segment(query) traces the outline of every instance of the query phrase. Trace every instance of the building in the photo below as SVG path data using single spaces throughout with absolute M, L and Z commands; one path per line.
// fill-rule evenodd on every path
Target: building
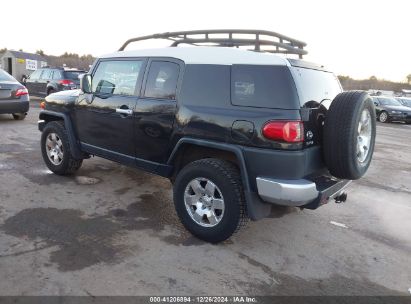
M 47 66 L 47 60 L 43 56 L 36 54 L 28 53 L 19 51 L 7 50 L 0 58 L 0 67 L 6 71 L 18 80 L 22 80 L 23 76 L 27 76 L 31 74 L 35 70 L 41 67 Z

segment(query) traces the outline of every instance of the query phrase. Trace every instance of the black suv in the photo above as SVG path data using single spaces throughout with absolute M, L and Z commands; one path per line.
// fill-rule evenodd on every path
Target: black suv
M 302 42 L 270 32 L 260 31 L 246 31 L 257 36 L 254 40 L 233 37 L 244 30 L 226 31 L 227 39 L 220 38 L 223 31 L 217 31 L 168 33 L 129 40 L 118 52 L 98 58 L 92 68 L 81 80 L 81 90 L 53 94 L 47 97 L 44 109 L 40 114 L 39 128 L 42 132 L 41 145 L 44 160 L 50 170 L 57 174 L 71 174 L 81 167 L 83 159 L 95 155 L 166 177 L 173 183 L 175 208 L 184 226 L 197 237 L 210 242 L 219 242 L 228 238 L 250 218 L 256 220 L 269 216 L 273 204 L 315 209 L 333 199 L 339 202 L 346 199 L 345 188 L 352 179 L 358 179 L 367 171 L 373 154 L 376 130 L 375 109 L 371 98 L 363 91 L 343 92 L 336 76 L 322 67 L 299 60 L 293 60 L 262 52 L 264 46 L 275 46 L 269 51 L 300 55 L 305 54 Z M 257 52 L 223 47 L 176 47 L 124 52 L 127 43 L 150 38 L 164 38 L 173 40 L 173 46 L 183 43 L 211 43 L 234 46 L 252 45 Z M 281 37 L 283 43 L 259 40 L 261 34 Z M 220 34 L 218 38 L 212 38 L 214 33 Z M 202 38 L 191 38 L 200 34 Z
M 40 96 L 45 96 L 59 91 L 68 90 L 78 89 L 80 83 L 79 76 L 84 74 L 87 72 L 80 70 L 66 70 L 63 68 L 40 68 L 32 73 L 26 80 L 25 78 L 25 84 L 30 94 Z

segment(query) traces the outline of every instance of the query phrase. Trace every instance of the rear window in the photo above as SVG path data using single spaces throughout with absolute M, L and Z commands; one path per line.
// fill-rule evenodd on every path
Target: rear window
M 179 65 L 175 63 L 170 62 L 158 61 L 153 61 L 150 65 L 146 87 L 144 96 L 149 98 L 170 99 L 174 100 L 176 96 L 177 81 L 179 74 Z
M 13 77 L 6 72 L 2 70 L 0 70 L 0 81 L 16 81 Z
M 293 109 L 298 109 L 299 105 L 297 92 L 289 68 L 285 66 L 241 65 L 233 65 L 231 75 L 231 100 L 233 105 L 266 108 Z
M 301 106 L 311 101 L 315 101 L 319 103 L 324 100 L 333 100 L 342 90 L 340 83 L 338 79 L 333 73 L 325 71 L 306 68 L 295 67 L 291 67 L 297 87 Z
M 78 80 L 80 75 L 85 74 L 85 72 L 75 71 L 66 71 L 64 72 L 65 76 L 65 79 L 76 80 Z

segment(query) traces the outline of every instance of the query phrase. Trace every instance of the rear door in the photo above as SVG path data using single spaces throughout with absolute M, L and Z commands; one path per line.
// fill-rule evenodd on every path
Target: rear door
M 75 117 L 78 136 L 84 149 L 89 152 L 98 155 L 123 162 L 128 161 L 134 163 L 135 151 L 135 145 L 133 125 L 133 116 L 140 92 L 146 61 L 145 59 L 101 59 L 92 73 L 92 94 L 80 95 L 77 102 Z
M 135 123 L 136 157 L 142 159 L 162 163 L 166 161 L 166 157 L 169 146 L 175 118 L 177 95 L 183 63 L 177 60 L 169 59 L 150 59 L 148 67 L 148 72 L 145 77 L 142 96 L 137 103 L 135 111 Z
M 38 90 L 39 94 L 43 96 L 47 95 L 47 88 L 48 84 L 52 78 L 53 70 L 51 69 L 44 69 L 37 84 L 38 86 Z
M 25 84 L 29 92 L 29 94 L 37 95 L 39 94 L 39 90 L 38 83 L 43 70 L 36 70 L 28 77 Z
M 56 70 L 53 70 L 52 77 L 50 85 L 54 90 L 59 91 L 63 90 L 64 88 L 63 84 L 62 84 L 61 80 L 63 80 L 63 71 L 58 69 L 54 69 Z

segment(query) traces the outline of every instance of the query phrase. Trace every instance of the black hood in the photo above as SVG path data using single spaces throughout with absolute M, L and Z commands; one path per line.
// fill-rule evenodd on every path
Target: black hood
M 79 88 L 78 90 L 71 90 L 61 91 L 48 95 L 45 99 L 48 104 L 61 104 L 67 106 L 71 104 L 74 104 L 75 100 L 79 97 L 80 92 Z

